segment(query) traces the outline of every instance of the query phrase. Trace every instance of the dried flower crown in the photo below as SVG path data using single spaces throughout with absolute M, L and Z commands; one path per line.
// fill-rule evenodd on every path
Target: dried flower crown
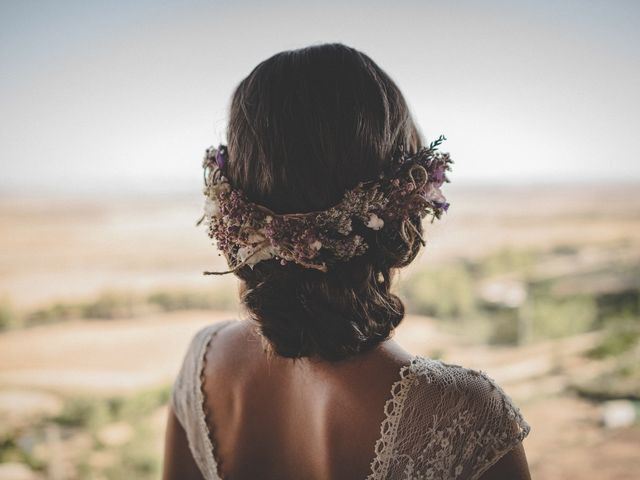
M 227 147 L 223 145 L 207 148 L 203 162 L 204 176 L 205 213 L 198 223 L 208 223 L 208 235 L 226 255 L 232 265 L 230 270 L 222 272 L 203 272 L 207 274 L 224 274 L 233 272 L 246 265 L 253 267 L 258 262 L 274 259 L 283 264 L 293 262 L 303 267 L 326 271 L 335 262 L 347 260 L 366 253 L 368 246 L 362 233 L 363 228 L 375 230 L 394 228 L 404 231 L 407 225 L 414 229 L 412 222 L 405 222 L 409 217 L 433 215 L 432 222 L 448 210 L 449 205 L 440 190 L 444 182 L 450 182 L 445 173 L 453 162 L 448 154 L 437 151 L 438 146 L 447 138 L 441 137 L 412 155 L 402 149 L 394 156 L 388 169 L 379 175 L 378 179 L 360 183 L 345 193 L 339 203 L 325 210 L 302 213 L 277 214 L 264 206 L 251 202 L 242 191 L 231 186 L 225 173 L 228 161 Z M 419 233 L 414 231 L 424 246 L 424 241 Z

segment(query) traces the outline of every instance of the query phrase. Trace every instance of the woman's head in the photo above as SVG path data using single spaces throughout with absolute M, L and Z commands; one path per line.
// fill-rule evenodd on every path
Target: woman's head
M 422 148 L 423 141 L 400 91 L 391 78 L 365 54 L 341 44 L 323 44 L 277 54 L 259 64 L 237 87 L 232 98 L 228 131 L 228 176 L 231 184 L 244 192 L 251 201 L 264 205 L 276 213 L 298 213 L 325 209 L 337 203 L 346 191 L 361 182 L 374 179 L 386 168 L 397 150 L 415 152 Z M 368 230 L 361 232 L 369 246 L 366 254 L 333 267 L 327 273 L 291 264 L 282 265 L 274 259 L 238 269 L 237 274 L 245 283 L 242 299 L 262 335 L 277 354 L 293 358 L 311 356 L 334 360 L 367 350 L 387 339 L 405 315 L 402 302 L 390 292 L 391 272 L 414 260 L 420 246 L 421 220 L 417 215 L 405 220 L 412 225 L 397 225 L 395 229 Z

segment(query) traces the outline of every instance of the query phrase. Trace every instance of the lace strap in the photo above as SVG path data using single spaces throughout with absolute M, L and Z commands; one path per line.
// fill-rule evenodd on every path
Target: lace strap
M 450 378 L 455 378 L 459 389 L 466 394 L 467 410 L 472 413 L 475 418 L 474 426 L 476 430 L 467 435 L 467 452 L 474 452 L 467 460 L 467 465 L 471 470 L 468 475 L 470 480 L 474 480 L 478 478 L 527 437 L 531 428 L 511 398 L 498 383 L 485 372 L 439 361 L 433 361 L 432 365 L 436 365 Z
M 381 435 L 376 442 L 374 450 L 375 457 L 370 466 L 371 473 L 368 475 L 366 480 L 375 480 L 385 478 L 386 474 L 393 459 L 394 453 L 394 446 L 401 417 L 405 402 L 411 385 L 415 379 L 415 366 L 419 359 L 419 356 L 414 356 L 409 364 L 401 367 L 398 380 L 394 382 L 391 388 L 391 397 L 385 402 L 384 409 L 384 418 L 380 429 Z
M 195 334 L 184 357 L 182 367 L 173 387 L 171 400 L 174 411 L 187 436 L 190 450 L 197 465 L 205 478 L 219 480 L 218 467 L 214 454 L 212 434 L 209 430 L 205 406 L 206 401 L 203 389 L 204 362 L 207 350 L 214 336 L 226 326 L 235 321 L 231 320 L 204 327 Z
M 526 437 L 530 429 L 517 408 L 499 385 L 482 372 L 415 355 L 409 365 L 402 367 L 399 380 L 392 385 L 391 398 L 385 403 L 385 417 L 381 427 L 381 436 L 375 447 L 375 455 L 368 480 L 400 479 L 405 480 L 444 479 L 477 479 L 504 455 Z
M 496 437 L 495 441 L 485 447 L 478 456 L 478 465 L 473 480 L 478 478 L 501 459 L 505 455 L 514 448 L 526 438 L 530 432 L 531 428 L 511 398 L 495 380 L 482 371 L 476 373 L 486 381 L 494 392 L 494 396 L 498 398 L 500 406 L 495 409 L 502 414 L 497 418 L 493 426 L 496 431 L 500 432 Z

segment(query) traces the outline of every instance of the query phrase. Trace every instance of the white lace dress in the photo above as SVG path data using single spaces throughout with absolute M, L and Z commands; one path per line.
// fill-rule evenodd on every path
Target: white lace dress
M 365 480 L 412 480 L 477 479 L 492 465 L 527 436 L 530 428 L 512 401 L 497 384 L 484 373 L 420 356 L 414 356 L 409 364 L 400 369 L 397 381 L 392 385 L 389 398 L 385 405 L 385 418 L 381 426 L 381 433 L 373 451 L 370 473 Z M 211 325 L 199 331 L 192 340 L 173 388 L 171 401 L 177 418 L 186 432 L 191 452 L 204 477 L 208 480 L 222 480 L 219 473 L 204 409 L 204 396 L 201 388 L 204 356 L 211 339 L 230 321 Z

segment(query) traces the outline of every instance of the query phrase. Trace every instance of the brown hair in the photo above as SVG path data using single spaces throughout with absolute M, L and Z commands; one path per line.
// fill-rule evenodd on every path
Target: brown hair
M 339 201 L 346 190 L 353 188 L 359 182 L 376 178 L 399 148 L 412 153 L 422 148 L 423 140 L 400 91 L 390 77 L 365 54 L 340 43 L 334 43 L 281 52 L 260 63 L 237 87 L 232 97 L 228 130 L 229 180 L 234 187 L 243 190 L 251 201 L 262 204 L 277 213 L 303 212 L 326 209 Z M 325 273 L 289 263 L 282 265 L 275 260 L 259 262 L 253 268 L 246 266 L 235 272 L 246 284 L 241 299 L 273 353 L 292 358 L 316 356 L 328 360 L 338 360 L 369 349 L 386 340 L 404 317 L 404 307 L 400 299 L 390 292 L 392 271 L 410 263 L 419 252 L 422 229 L 419 215 L 408 218 L 416 230 L 398 225 L 378 230 L 365 229 L 361 232 L 369 246 L 366 254 L 335 266 Z

